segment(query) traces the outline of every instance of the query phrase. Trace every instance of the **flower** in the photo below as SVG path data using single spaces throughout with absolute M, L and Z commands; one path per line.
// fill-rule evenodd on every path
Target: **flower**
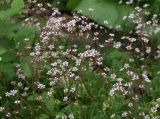
M 121 47 L 122 43 L 120 42 L 114 42 L 114 43 L 113 47 L 118 49 L 119 48 Z
M 63 99 L 64 102 L 68 101 L 68 97 L 66 95 Z
M 69 119 L 74 119 L 74 115 L 72 114 L 70 114 L 69 117 Z
M 90 8 L 89 7 L 89 11 L 92 12 L 96 9 Z
M 2 112 L 5 108 L 4 107 L 0 107 L 0 112 Z

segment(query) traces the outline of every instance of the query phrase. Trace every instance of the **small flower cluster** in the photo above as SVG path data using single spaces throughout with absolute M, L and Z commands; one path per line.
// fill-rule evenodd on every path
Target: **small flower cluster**
M 145 8 L 149 5 L 145 5 L 143 8 L 136 7 L 133 12 L 128 16 L 124 16 L 124 20 L 128 19 L 135 24 L 135 28 L 127 35 L 120 35 L 111 29 L 109 33 L 104 27 L 92 21 L 88 18 L 77 13 L 72 16 L 66 15 L 62 15 L 57 9 L 51 8 L 51 14 L 45 7 L 50 8 L 50 4 L 33 4 L 35 9 L 32 9 L 32 4 L 31 4 L 29 12 L 35 12 L 38 16 L 46 14 L 49 16 L 45 26 L 42 29 L 40 23 L 34 27 L 39 26 L 39 39 L 32 47 L 25 46 L 24 49 L 27 52 L 18 52 L 17 55 L 22 59 L 21 63 L 17 65 L 17 76 L 15 81 L 10 81 L 7 91 L 2 92 L 0 100 L 2 101 L 2 105 L 0 105 L 0 111 L 5 118 L 12 118 L 23 117 L 23 113 L 26 112 L 30 119 L 35 113 L 36 117 L 43 109 L 42 107 L 46 108 L 50 116 L 57 119 L 73 119 L 79 116 L 83 117 L 83 112 L 93 107 L 99 113 L 105 117 L 116 118 L 131 118 L 135 119 L 140 117 L 146 119 L 159 119 L 160 111 L 160 101 L 157 86 L 153 86 L 160 73 L 152 70 L 155 65 L 150 67 L 152 61 L 158 62 L 160 55 L 160 46 L 155 47 L 151 44 L 150 35 L 159 33 L 159 29 L 157 27 L 157 15 L 155 15 L 149 20 L 145 21 L 144 15 L 148 15 L 148 12 L 143 13 Z M 31 25 L 39 22 L 33 18 L 28 18 L 23 22 Z M 29 66 L 23 67 L 23 63 L 27 60 L 22 58 L 27 54 L 30 60 Z M 143 30 L 149 25 L 154 27 L 150 33 Z M 28 71 L 30 64 L 32 69 L 32 75 L 24 71 L 25 67 Z M 130 0 L 125 3 L 131 5 L 134 0 Z M 26 44 L 30 40 L 27 38 L 23 40 Z M 95 10 L 90 8 L 89 11 L 92 12 Z M 7 108 L 8 104 L 10 107 L 12 103 L 12 108 Z M 152 98 L 147 100 L 143 97 Z M 53 111 L 57 113 L 53 115 Z M 105 21 L 106 25 L 109 22 Z M 96 102 L 96 105 L 91 104 Z M 32 3 L 34 1 L 28 1 Z M 157 100 L 152 100 L 157 98 Z

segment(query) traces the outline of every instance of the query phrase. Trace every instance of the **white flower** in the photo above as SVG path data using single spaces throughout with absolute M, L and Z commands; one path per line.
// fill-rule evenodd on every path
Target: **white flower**
M 143 7 L 145 8 L 149 6 L 149 4 L 144 4 Z
M 133 48 L 131 47 L 133 46 L 130 45 L 126 46 L 127 51 L 128 50 L 131 50 Z
M 78 10 L 77 13 L 82 13 L 82 10 Z
M 68 91 L 68 89 L 66 87 L 64 90 L 64 93 L 67 93 Z
M 9 94 L 11 93 L 7 92 L 5 93 L 6 97 L 9 97 L 11 95 Z
M 127 18 L 127 16 L 125 16 L 121 19 L 126 20 Z
M 116 117 L 115 116 L 115 114 L 113 114 L 109 117 L 112 118 Z
M 115 90 L 110 90 L 109 95 L 112 96 L 115 94 L 114 91 Z
M 19 91 L 15 90 L 10 90 L 10 92 L 7 92 L 5 93 L 6 97 L 13 96 Z
M 29 38 L 25 38 L 24 41 L 29 41 Z
M 106 20 L 105 19 L 104 24 L 108 24 L 108 21 Z
M 150 42 L 149 41 L 149 39 L 145 37 L 143 37 L 142 40 L 146 43 Z
M 68 66 L 68 62 L 66 61 L 64 62 L 63 63 L 62 65 L 65 67 Z
M 109 35 L 112 37 L 116 36 L 115 35 L 111 33 Z
M 73 67 L 72 70 L 72 71 L 76 72 L 74 71 L 78 71 L 78 68 L 77 67 Z
M 158 107 L 152 107 L 151 109 L 151 113 L 152 112 L 154 113 L 158 111 L 157 108 Z
M 159 104 L 154 105 L 158 108 L 159 108 Z
M 11 115 L 12 114 L 8 112 L 6 115 L 6 117 L 10 117 Z
M 130 67 L 129 64 L 125 64 L 124 67 L 125 68 L 129 68 Z
M 128 105 L 129 107 L 133 107 L 133 103 L 129 103 Z
M 144 118 L 145 119 L 150 119 L 149 115 L 145 115 Z
M 50 91 L 46 94 L 50 97 L 51 97 L 53 92 L 51 91 Z
M 64 102 L 68 101 L 68 97 L 66 95 L 63 100 Z
M 81 63 L 81 59 L 76 59 L 76 66 L 79 66 Z
M 146 47 L 146 53 L 150 53 L 151 51 L 151 47 Z
M 130 0 L 125 3 L 128 5 L 133 3 L 133 0 Z
M 44 6 L 40 3 L 36 5 L 39 7 L 41 7 Z
M 45 87 L 46 86 L 42 84 L 38 84 L 38 88 L 40 89 L 44 89 Z
M 160 102 L 160 98 L 158 98 L 157 101 Z
M 76 89 L 74 88 L 76 87 L 72 87 L 70 91 L 70 92 L 74 93 Z
M 96 9 L 90 8 L 89 7 L 89 11 L 92 12 Z
M 134 38 L 129 38 L 130 43 L 131 42 L 135 42 L 137 40 Z
M 134 59 L 129 59 L 129 62 L 134 62 Z
M 18 104 L 20 103 L 20 100 L 17 100 L 13 103 Z
M 123 112 L 122 115 L 122 117 L 126 117 L 128 114 L 127 112 Z
M 113 47 L 116 48 L 120 48 L 122 44 L 121 42 L 114 42 L 114 43 Z
M 37 96 L 36 99 L 38 100 L 42 100 L 42 96 Z
M 18 86 L 21 87 L 22 85 L 21 81 L 20 83 L 19 81 Z
M 111 74 L 110 78 L 115 79 L 116 77 L 117 76 L 113 73 L 114 74 Z
M 123 79 L 121 78 L 117 78 L 117 81 L 121 82 Z
M 4 107 L 0 107 L 0 112 L 2 112 L 5 108 Z
M 70 114 L 69 117 L 69 119 L 74 119 L 74 115 L 72 114 Z
M 124 68 L 120 68 L 120 71 L 124 71 Z
M 58 115 L 57 114 L 55 119 L 59 119 L 61 117 Z
M 140 52 L 139 48 L 135 48 L 135 50 L 138 54 Z

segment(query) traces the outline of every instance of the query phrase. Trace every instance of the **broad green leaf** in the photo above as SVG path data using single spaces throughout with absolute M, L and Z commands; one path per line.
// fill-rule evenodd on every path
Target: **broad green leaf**
M 13 0 L 13 2 L 11 4 L 11 8 L 8 9 L 3 11 L 0 11 L 0 20 L 5 21 L 6 21 L 11 18 L 11 17 L 20 13 L 21 13 L 24 6 L 24 1 L 22 0 Z
M 4 21 L 9 19 L 12 15 L 11 11 L 12 10 L 8 9 L 4 11 L 0 11 L 0 20 Z
M 107 53 L 109 54 L 106 54 L 107 56 L 110 60 L 119 59 L 124 59 L 126 62 L 130 56 L 131 58 L 131 56 L 128 52 L 122 51 L 120 51 L 116 49 L 109 49 L 111 50 Z
M 3 37 L 10 39 L 12 39 L 16 34 L 16 32 L 14 31 L 16 31 L 20 28 L 20 24 L 18 23 L 13 23 L 15 24 L 11 23 L 7 23 L 3 22 L 5 23 L 0 23 L 0 36 Z M 4 41 L 3 40 L 3 42 L 4 42 Z
M 0 47 L 2 47 L 6 49 L 11 49 L 15 47 L 15 42 L 12 40 L 8 40 L 10 39 L 4 38 L 2 36 L 2 40 L 0 37 Z
M 3 58 L 2 62 L 11 62 L 12 61 L 17 62 L 15 61 L 16 59 L 16 54 L 15 54 L 11 52 L 8 51 L 6 52 L 5 53 L 1 55 L 2 60 Z
M 8 3 L 6 2 L 8 1 L 2 1 L 4 2 L 0 4 L 0 11 L 3 10 L 8 9 L 10 7 Z
M 155 14 L 159 14 L 160 12 L 160 1 L 158 0 L 152 0 L 155 2 L 152 2 L 152 5 L 151 3 L 148 9 L 151 13 L 151 15 Z
M 22 68 L 23 66 L 23 69 L 25 76 L 30 77 L 31 77 L 32 73 L 31 67 L 30 67 L 28 63 L 24 63 L 26 64 L 23 64 Z
M 6 49 L 0 46 L 0 55 L 1 55 L 6 52 Z
M 56 104 L 54 100 L 48 100 L 46 104 L 47 107 L 52 113 L 53 109 L 54 111 L 55 105 Z
M 24 1 L 22 0 L 13 0 L 12 5 L 11 3 L 11 8 L 12 12 L 11 10 L 12 15 L 15 15 L 21 13 L 24 6 Z
M 108 55 L 109 58 L 112 59 L 118 59 L 122 57 L 122 52 L 121 52 L 117 50 L 112 50 Z
M 15 66 L 14 68 L 13 64 L 9 63 L 4 63 L 1 65 L 0 72 L 3 72 L 5 75 L 6 73 L 6 76 L 10 79 L 12 78 L 16 75 L 15 70 Z
M 89 17 L 98 23 L 105 26 L 109 28 L 113 28 L 115 29 L 124 31 L 123 26 L 125 22 L 126 25 L 127 21 L 123 21 L 122 19 L 123 17 L 128 15 L 132 10 L 132 8 L 124 5 L 119 5 L 115 2 L 102 0 L 81 0 L 83 1 L 79 3 L 79 5 L 74 9 L 77 10 L 82 10 L 82 14 Z M 93 12 L 89 11 L 90 8 L 94 9 L 93 10 Z M 118 25 L 120 25 L 122 26 L 120 28 L 117 28 Z M 104 22 L 105 21 L 109 22 L 108 23 L 108 24 Z M 132 24 L 128 24 L 129 26 Z
M 35 36 L 35 29 L 32 27 L 23 27 L 23 28 L 19 30 L 15 37 L 15 42 L 18 43 L 24 42 L 25 37 L 26 38 L 30 40 L 26 42 L 30 42 L 28 43 L 32 44 Z
M 70 0 L 68 1 L 66 7 L 67 5 L 67 9 L 72 10 L 77 6 L 80 1 L 81 0 Z
M 22 0 L 13 0 L 12 5 L 11 3 L 11 8 L 14 9 L 18 9 L 19 10 L 23 8 L 24 6 L 24 1 Z

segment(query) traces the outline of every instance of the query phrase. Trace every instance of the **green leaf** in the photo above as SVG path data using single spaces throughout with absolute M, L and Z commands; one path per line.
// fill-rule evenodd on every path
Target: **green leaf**
M 33 95 L 31 95 L 26 99 L 29 101 L 34 101 L 35 100 Z
M 110 49 L 110 51 L 106 54 L 109 59 L 111 60 L 118 59 L 122 59 L 126 61 L 127 61 L 129 57 L 131 57 L 129 53 L 124 51 L 120 51 L 116 49 Z
M 156 1 L 152 2 L 152 5 L 151 3 L 148 9 L 151 13 L 151 15 L 155 14 L 159 14 L 160 12 L 160 1 L 158 0 L 154 0 Z
M 23 69 L 25 76 L 30 77 L 31 77 L 32 73 L 31 67 L 30 67 L 28 63 L 24 63 L 26 64 L 23 64 L 22 68 L 23 66 Z
M 11 3 L 11 8 L 12 12 L 11 10 L 12 15 L 15 15 L 21 13 L 24 6 L 24 1 L 22 0 L 13 0 L 12 5 Z
M 6 52 L 6 49 L 0 46 L 0 55 L 1 55 Z
M 9 79 L 13 78 L 16 74 L 15 73 L 15 69 L 12 63 L 4 63 L 1 65 L 0 72 L 3 72 Z
M 2 1 L 4 2 L 0 4 L 0 11 L 3 10 L 8 9 L 10 7 L 8 3 L 6 2 L 8 1 Z
M 112 50 L 108 55 L 109 58 L 114 59 L 118 59 L 122 57 L 122 52 L 121 52 L 117 50 Z
M 18 43 L 24 42 L 24 39 L 27 38 L 30 40 L 28 41 L 31 45 L 33 42 L 33 40 L 35 36 L 35 29 L 32 27 L 23 27 L 23 28 L 19 30 L 15 37 L 15 42 Z
M 151 26 L 150 24 L 150 26 L 146 26 L 144 29 L 144 32 L 149 35 L 150 38 L 153 45 L 160 45 L 160 33 L 159 28 L 160 30 L 160 25 L 159 23 L 155 29 L 155 26 Z M 153 32 L 157 29 L 158 32 L 156 33 Z
M 1 55 L 2 59 L 2 62 L 8 62 L 15 61 L 16 63 L 15 59 L 16 61 L 16 54 L 15 54 L 11 52 L 8 51 L 6 52 L 5 53 Z
M 12 38 L 13 37 L 15 33 L 12 31 L 17 31 L 19 29 L 20 25 L 19 23 L 13 23 L 15 24 L 11 23 L 0 23 L 0 35 L 3 36 L 7 37 L 8 38 Z
M 45 114 L 41 114 L 39 118 L 40 119 L 49 119 L 49 116 Z
M 79 3 L 79 5 L 74 9 L 77 10 L 82 10 L 82 14 L 89 17 L 98 23 L 105 26 L 109 28 L 113 28 L 119 30 L 124 31 L 123 26 L 122 25 L 126 25 L 127 21 L 123 21 L 122 19 L 123 17 L 128 15 L 132 10 L 132 8 L 125 5 L 120 5 L 113 1 L 97 0 L 81 0 L 83 1 Z M 92 13 L 91 11 L 90 13 L 89 8 L 93 8 L 94 10 Z M 119 28 L 117 28 L 118 25 L 120 25 L 122 26 Z M 108 24 L 104 23 L 105 20 L 106 22 L 107 20 Z M 129 30 L 124 32 L 127 32 L 132 29 L 127 29 Z M 128 24 L 128 26 L 132 25 L 130 24 L 132 23 Z
M 59 100 L 51 99 L 50 100 L 46 100 L 46 105 L 47 109 L 51 112 L 55 110 L 58 111 L 59 110 L 58 106 L 60 103 L 60 101 Z
M 15 47 L 15 42 L 12 40 L 10 40 L 6 38 L 2 39 L 0 37 L 0 47 L 2 47 L 6 49 L 11 49 Z
M 80 1 L 81 0 L 70 0 L 68 1 L 66 7 L 67 5 L 67 9 L 72 10 L 77 6 Z
M 11 8 L 14 9 L 18 9 L 19 10 L 23 8 L 24 6 L 24 1 L 22 0 L 13 0 L 12 5 L 11 3 Z
M 22 0 L 13 0 L 13 2 L 11 4 L 11 8 L 3 11 L 0 11 L 0 20 L 5 21 L 6 21 L 11 18 L 11 17 L 20 13 L 21 13 L 24 6 L 24 1 Z
M 52 112 L 54 110 L 55 104 L 54 100 L 48 100 L 46 105 L 48 109 Z
M 4 11 L 0 11 L 0 20 L 4 21 L 7 20 L 12 16 L 11 11 L 12 10 L 8 9 Z

